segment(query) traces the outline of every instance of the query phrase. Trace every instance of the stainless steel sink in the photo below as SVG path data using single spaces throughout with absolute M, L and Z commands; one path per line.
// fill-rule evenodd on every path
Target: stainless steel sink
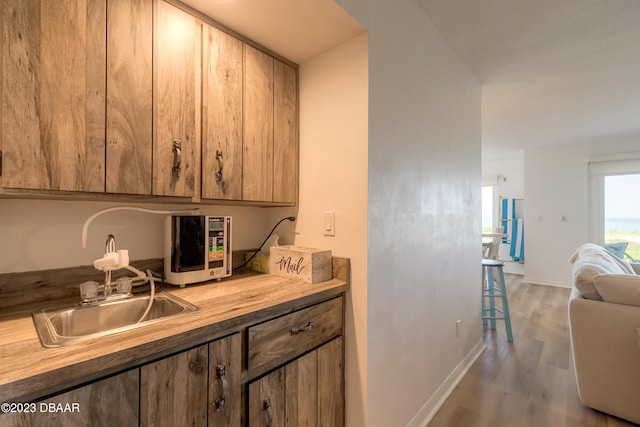
M 150 295 L 136 296 L 130 298 L 103 302 L 98 304 L 88 305 L 71 305 L 42 309 L 32 313 L 33 320 L 40 340 L 44 347 L 57 347 L 128 330 L 170 319 L 198 311 L 199 308 L 171 294 L 163 292 L 157 292 L 150 310 L 142 319 L 149 302 Z

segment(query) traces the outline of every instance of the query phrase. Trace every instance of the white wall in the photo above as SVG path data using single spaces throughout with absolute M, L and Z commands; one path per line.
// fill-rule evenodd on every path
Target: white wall
M 519 198 L 524 198 L 524 151 L 514 151 L 499 158 L 483 159 L 482 164 L 482 172 L 483 176 L 492 175 L 498 175 L 497 190 L 497 195 L 502 197 Z
M 547 148 L 532 149 L 525 151 L 525 255 L 526 259 L 524 280 L 533 283 L 561 286 L 570 286 L 570 266 L 568 260 L 578 246 L 587 241 L 587 174 L 588 152 L 587 147 L 579 144 L 558 146 L 552 150 Z M 566 222 L 561 221 L 564 215 Z
M 117 248 L 128 249 L 131 260 L 163 257 L 163 216 L 129 211 L 112 212 L 96 218 L 89 227 L 87 249 L 81 249 L 81 232 L 84 221 L 94 213 L 106 207 L 132 205 L 128 203 L 86 202 L 41 200 L 0 199 L 0 273 L 18 272 L 60 268 L 92 264 L 94 260 L 103 256 L 106 236 L 110 233 L 116 237 Z M 200 206 L 202 214 L 232 215 L 234 223 L 232 243 L 235 249 L 245 249 L 254 248 L 260 244 L 272 226 L 271 219 L 267 214 L 270 210 L 254 207 Z M 146 208 L 161 209 L 189 209 L 191 205 L 132 204 Z M 293 225 L 287 222 L 281 226 L 280 232 L 283 236 L 283 244 L 292 242 Z
M 368 271 L 367 426 L 425 425 L 437 403 L 438 394 L 463 361 L 481 343 L 480 298 L 480 90 L 479 85 L 435 29 L 422 9 L 413 0 L 337 0 L 369 30 L 369 100 Z M 461 337 L 455 338 L 455 322 L 462 319 Z
M 367 134 L 368 94 L 368 38 L 366 34 L 300 65 L 300 189 L 299 220 L 296 225 L 296 244 L 332 250 L 333 255 L 349 257 L 351 261 L 351 285 L 347 294 L 346 321 L 346 419 L 349 426 L 367 426 L 365 417 L 366 403 L 367 330 Z M 323 211 L 335 211 L 335 237 L 323 236 Z

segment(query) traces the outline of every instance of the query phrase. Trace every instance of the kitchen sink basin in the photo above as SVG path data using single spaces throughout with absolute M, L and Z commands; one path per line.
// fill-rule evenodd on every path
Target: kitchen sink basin
M 171 294 L 163 292 L 157 292 L 149 312 L 143 317 L 149 303 L 149 295 L 134 296 L 129 298 L 109 301 L 88 305 L 71 305 L 42 309 L 32 313 L 33 320 L 40 340 L 44 347 L 57 347 L 132 329 L 141 327 L 196 312 L 199 308 Z

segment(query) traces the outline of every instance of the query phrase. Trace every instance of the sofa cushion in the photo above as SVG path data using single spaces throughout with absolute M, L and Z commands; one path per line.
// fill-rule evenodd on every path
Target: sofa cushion
M 626 274 L 635 275 L 635 272 L 627 262 L 618 258 L 596 244 L 587 243 L 580 246 L 569 261 L 573 264 L 573 284 L 584 298 L 598 300 L 602 300 L 594 282 L 594 275 L 617 274 Z
M 594 276 L 595 287 L 604 302 L 609 302 L 628 305 L 640 306 L 640 276 L 636 275 L 622 274 L 598 274 Z

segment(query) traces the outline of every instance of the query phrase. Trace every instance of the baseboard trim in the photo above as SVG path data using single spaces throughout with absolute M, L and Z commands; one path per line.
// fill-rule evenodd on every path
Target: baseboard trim
M 462 360 L 431 397 L 409 423 L 406 427 L 426 427 L 440 408 L 469 370 L 473 364 L 486 348 L 482 338 L 481 338 L 468 354 Z
M 541 279 L 532 278 L 528 276 L 524 276 L 522 280 L 524 282 L 532 284 L 548 286 L 564 288 L 572 288 L 572 283 L 555 282 L 547 280 Z

